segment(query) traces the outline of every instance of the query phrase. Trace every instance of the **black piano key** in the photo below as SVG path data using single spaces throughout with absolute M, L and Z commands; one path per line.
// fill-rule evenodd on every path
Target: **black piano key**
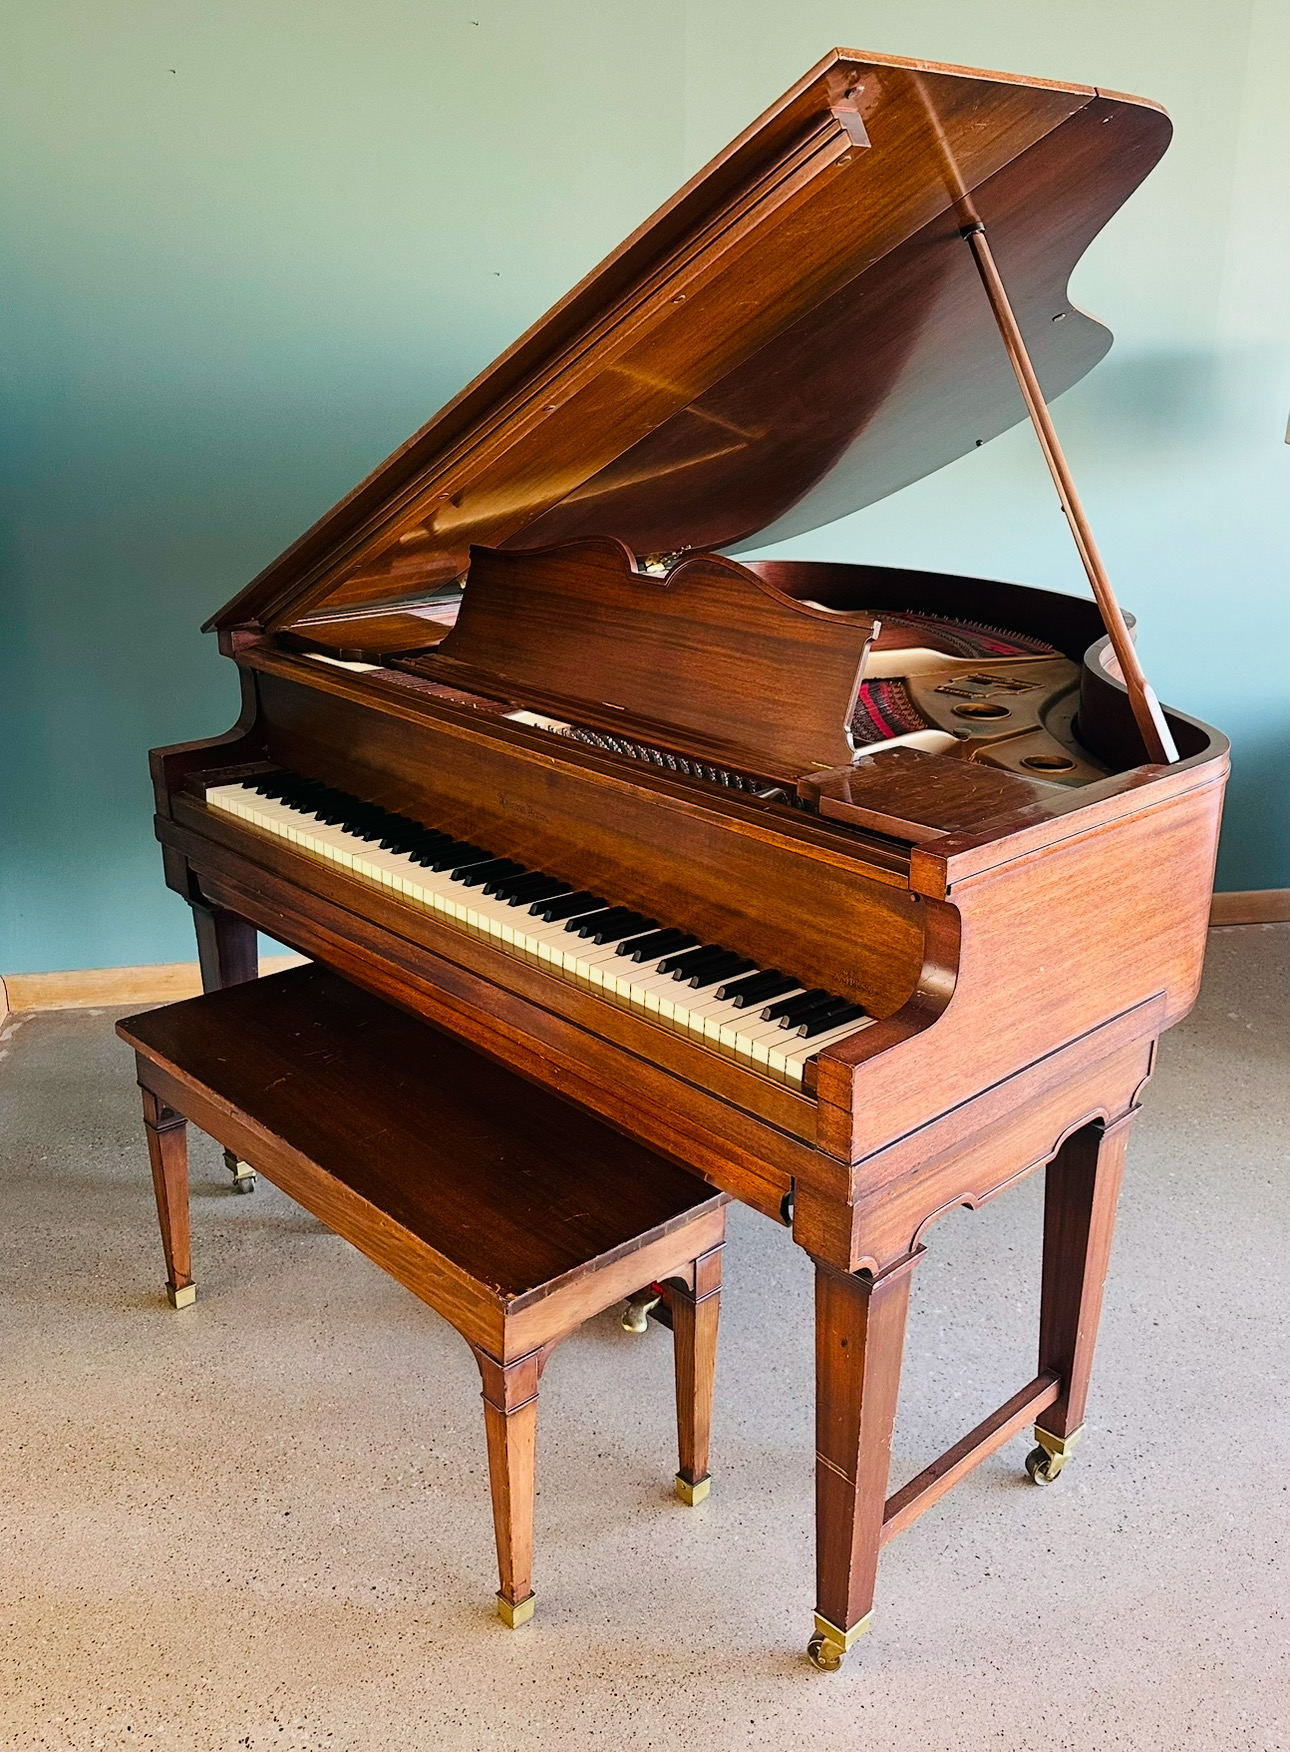
M 448 871 L 454 872 L 459 865 L 463 869 L 470 863 L 491 860 L 493 856 L 491 852 L 467 842 L 453 840 L 436 854 L 428 868 L 437 873 Z
M 752 971 L 756 964 L 750 960 L 732 953 L 721 960 L 703 964 L 691 974 L 687 982 L 692 988 L 703 989 L 710 985 L 715 985 L 719 980 Z
M 675 978 L 685 977 L 699 965 L 706 961 L 715 959 L 728 953 L 722 946 L 708 944 L 665 956 L 659 963 L 659 973 L 672 973 Z
M 343 818 L 341 824 L 356 837 L 368 843 L 378 840 L 385 830 L 384 820 L 375 818 L 376 812 L 348 812 Z
M 409 850 L 409 856 L 423 867 L 429 868 L 437 857 L 452 844 L 451 835 L 426 831 Z
M 516 883 L 530 883 L 538 873 L 525 866 L 520 865 L 516 868 L 500 872 L 486 879 L 484 885 L 484 893 L 488 896 L 499 899 L 508 898 L 510 887 Z
M 798 1009 L 805 1010 L 812 1008 L 820 1001 L 833 995 L 819 989 L 815 989 L 800 994 L 796 997 L 786 997 L 765 1007 L 761 1013 L 761 1019 L 766 1020 L 782 1019 L 786 1015 Z
M 774 970 L 763 970 L 726 983 L 718 990 L 717 997 L 735 1002 L 736 1008 L 744 1008 L 751 1004 L 769 1001 L 797 988 L 801 983 Z
M 608 904 L 603 898 L 585 891 L 576 892 L 532 905 L 529 911 L 547 922 L 556 922 L 586 913 L 604 911 Z
M 800 1036 L 809 1039 L 853 1020 L 858 1020 L 864 1017 L 866 1012 L 863 1006 L 858 1004 L 845 1004 L 840 1011 L 834 1010 L 822 1016 L 816 1015 L 800 1024 L 797 1031 Z
M 630 957 L 636 963 L 657 959 L 666 954 L 677 952 L 696 945 L 698 939 L 678 929 L 662 929 L 629 939 L 620 944 L 619 952 Z
M 539 900 L 548 900 L 571 892 L 571 885 L 560 878 L 550 877 L 535 881 L 533 885 L 522 890 L 518 886 L 507 895 L 508 904 L 512 906 L 528 905 L 532 911 L 533 903 Z
M 574 935 L 589 937 L 604 927 L 614 932 L 620 923 L 623 928 L 617 932 L 619 936 L 627 935 L 640 916 L 627 907 L 606 905 L 600 912 L 577 917 L 567 922 L 565 928 Z M 641 923 L 641 930 L 645 929 L 648 921 Z
M 508 878 L 496 879 L 488 885 L 486 891 L 499 900 L 504 900 L 513 905 L 523 900 L 530 902 L 543 894 L 552 892 L 552 884 L 559 881 L 541 872 L 526 868 L 523 874 Z M 569 884 L 558 884 L 559 888 L 568 888 Z
M 825 999 L 817 1001 L 809 1007 L 802 1007 L 781 1018 L 779 1025 L 782 1029 L 793 1029 L 802 1023 L 830 1015 L 845 1008 L 848 1001 L 832 994 Z
M 627 933 L 638 930 L 642 932 L 657 928 L 657 922 L 642 915 L 637 915 L 627 920 L 605 920 L 598 923 L 593 919 L 596 928 L 589 932 L 585 932 L 595 944 L 600 945 L 614 941 Z
M 396 817 L 395 822 L 380 842 L 380 849 L 403 850 L 424 831 L 420 825 L 405 817 Z
M 584 925 L 594 930 L 594 920 L 604 920 L 609 918 L 610 914 L 621 911 L 621 909 L 612 907 L 606 902 L 596 909 L 583 912 L 566 921 L 564 927 L 566 931 L 581 937 L 587 934 L 583 929 Z
M 520 875 L 524 867 L 511 860 L 496 857 L 453 869 L 451 873 L 453 881 L 459 881 L 467 888 L 480 887 L 494 876 Z

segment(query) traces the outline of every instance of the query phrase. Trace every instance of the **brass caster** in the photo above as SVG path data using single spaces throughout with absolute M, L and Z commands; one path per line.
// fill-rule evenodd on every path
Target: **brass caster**
M 507 1627 L 514 1630 L 519 1628 L 531 1620 L 535 1611 L 535 1594 L 530 1594 L 525 1600 L 518 1603 L 509 1602 L 499 1591 L 497 1598 L 498 1615 Z
M 630 1333 L 640 1334 L 647 1331 L 650 1313 L 658 1307 L 662 1300 L 661 1295 L 650 1287 L 631 1297 L 627 1303 L 621 1321 L 623 1330 Z
M 233 1177 L 233 1190 L 237 1193 L 243 1194 L 255 1192 L 257 1179 L 254 1169 L 247 1163 L 239 1159 L 233 1151 L 225 1149 L 223 1155 L 225 1165 Z
M 818 1670 L 827 1672 L 838 1671 L 843 1664 L 844 1652 L 838 1645 L 817 1634 L 809 1641 L 807 1651 L 808 1657 Z
M 167 1298 L 172 1308 L 178 1310 L 194 1305 L 196 1297 L 196 1285 L 191 1283 L 177 1288 L 167 1284 Z
M 681 1475 L 677 1474 L 675 1481 L 676 1496 L 687 1506 L 694 1506 L 706 1499 L 710 1495 L 712 1482 L 710 1474 L 693 1484 Z
M 840 1669 L 847 1654 L 859 1638 L 868 1632 L 872 1624 L 872 1610 L 855 1625 L 844 1632 L 818 1613 L 815 1614 L 815 1634 L 808 1643 L 807 1654 L 813 1665 L 821 1671 L 832 1672 Z
M 1037 1485 L 1045 1485 L 1055 1482 L 1069 1459 L 1072 1451 L 1082 1435 L 1083 1426 L 1065 1437 L 1057 1437 L 1036 1426 L 1035 1433 L 1037 1445 L 1026 1458 L 1025 1466 L 1031 1481 Z
M 1027 1457 L 1025 1463 L 1026 1470 L 1032 1482 L 1038 1485 L 1044 1485 L 1054 1482 L 1061 1470 L 1064 1462 L 1054 1460 L 1042 1447 L 1036 1446 Z

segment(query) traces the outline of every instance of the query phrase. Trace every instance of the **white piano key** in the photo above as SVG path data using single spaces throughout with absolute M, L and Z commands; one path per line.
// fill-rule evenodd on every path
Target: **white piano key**
M 770 1069 L 784 1080 L 801 1084 L 805 1063 L 828 1046 L 843 1040 L 873 1024 L 875 1018 L 865 1017 L 851 1020 L 808 1041 L 793 1033 L 794 1045 L 778 1050 L 772 1049 L 769 1055 Z
M 792 1087 L 801 1087 L 804 1065 L 824 1047 L 870 1024 L 870 1017 L 849 1023 L 810 1040 L 761 1018 L 760 1007 L 739 1008 L 733 1000 L 717 998 L 718 984 L 699 988 L 660 970 L 659 959 L 639 963 L 618 950 L 622 937 L 600 945 L 568 928 L 569 920 L 547 921 L 505 898 L 490 895 L 448 870 L 434 872 L 407 852 L 382 846 L 337 822 L 322 822 L 311 808 L 261 794 L 241 783 L 210 788 L 206 804 L 382 887 L 396 896 L 533 964 L 594 990 L 601 997 Z

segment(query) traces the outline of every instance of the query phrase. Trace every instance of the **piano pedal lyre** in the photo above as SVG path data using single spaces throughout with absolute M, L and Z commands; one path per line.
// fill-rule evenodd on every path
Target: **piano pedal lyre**
M 223 1160 L 233 1179 L 233 1191 L 242 1194 L 255 1192 L 257 1181 L 256 1171 L 249 1164 L 239 1159 L 233 1151 L 227 1149 L 223 1150 Z
M 651 1316 L 664 1325 L 671 1325 L 670 1313 L 667 1309 L 662 1288 L 656 1284 L 651 1284 L 631 1297 L 626 1303 L 621 1322 L 623 1331 L 640 1335 L 647 1331 Z

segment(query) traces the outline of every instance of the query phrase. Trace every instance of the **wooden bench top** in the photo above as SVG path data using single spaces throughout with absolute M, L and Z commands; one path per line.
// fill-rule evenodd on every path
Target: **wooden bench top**
M 235 1112 L 359 1195 L 505 1302 L 543 1290 L 581 1269 L 676 1229 L 727 1200 L 700 1178 L 619 1134 L 595 1118 L 321 967 L 312 964 L 123 1019 L 116 1030 L 138 1052 L 224 1113 Z

